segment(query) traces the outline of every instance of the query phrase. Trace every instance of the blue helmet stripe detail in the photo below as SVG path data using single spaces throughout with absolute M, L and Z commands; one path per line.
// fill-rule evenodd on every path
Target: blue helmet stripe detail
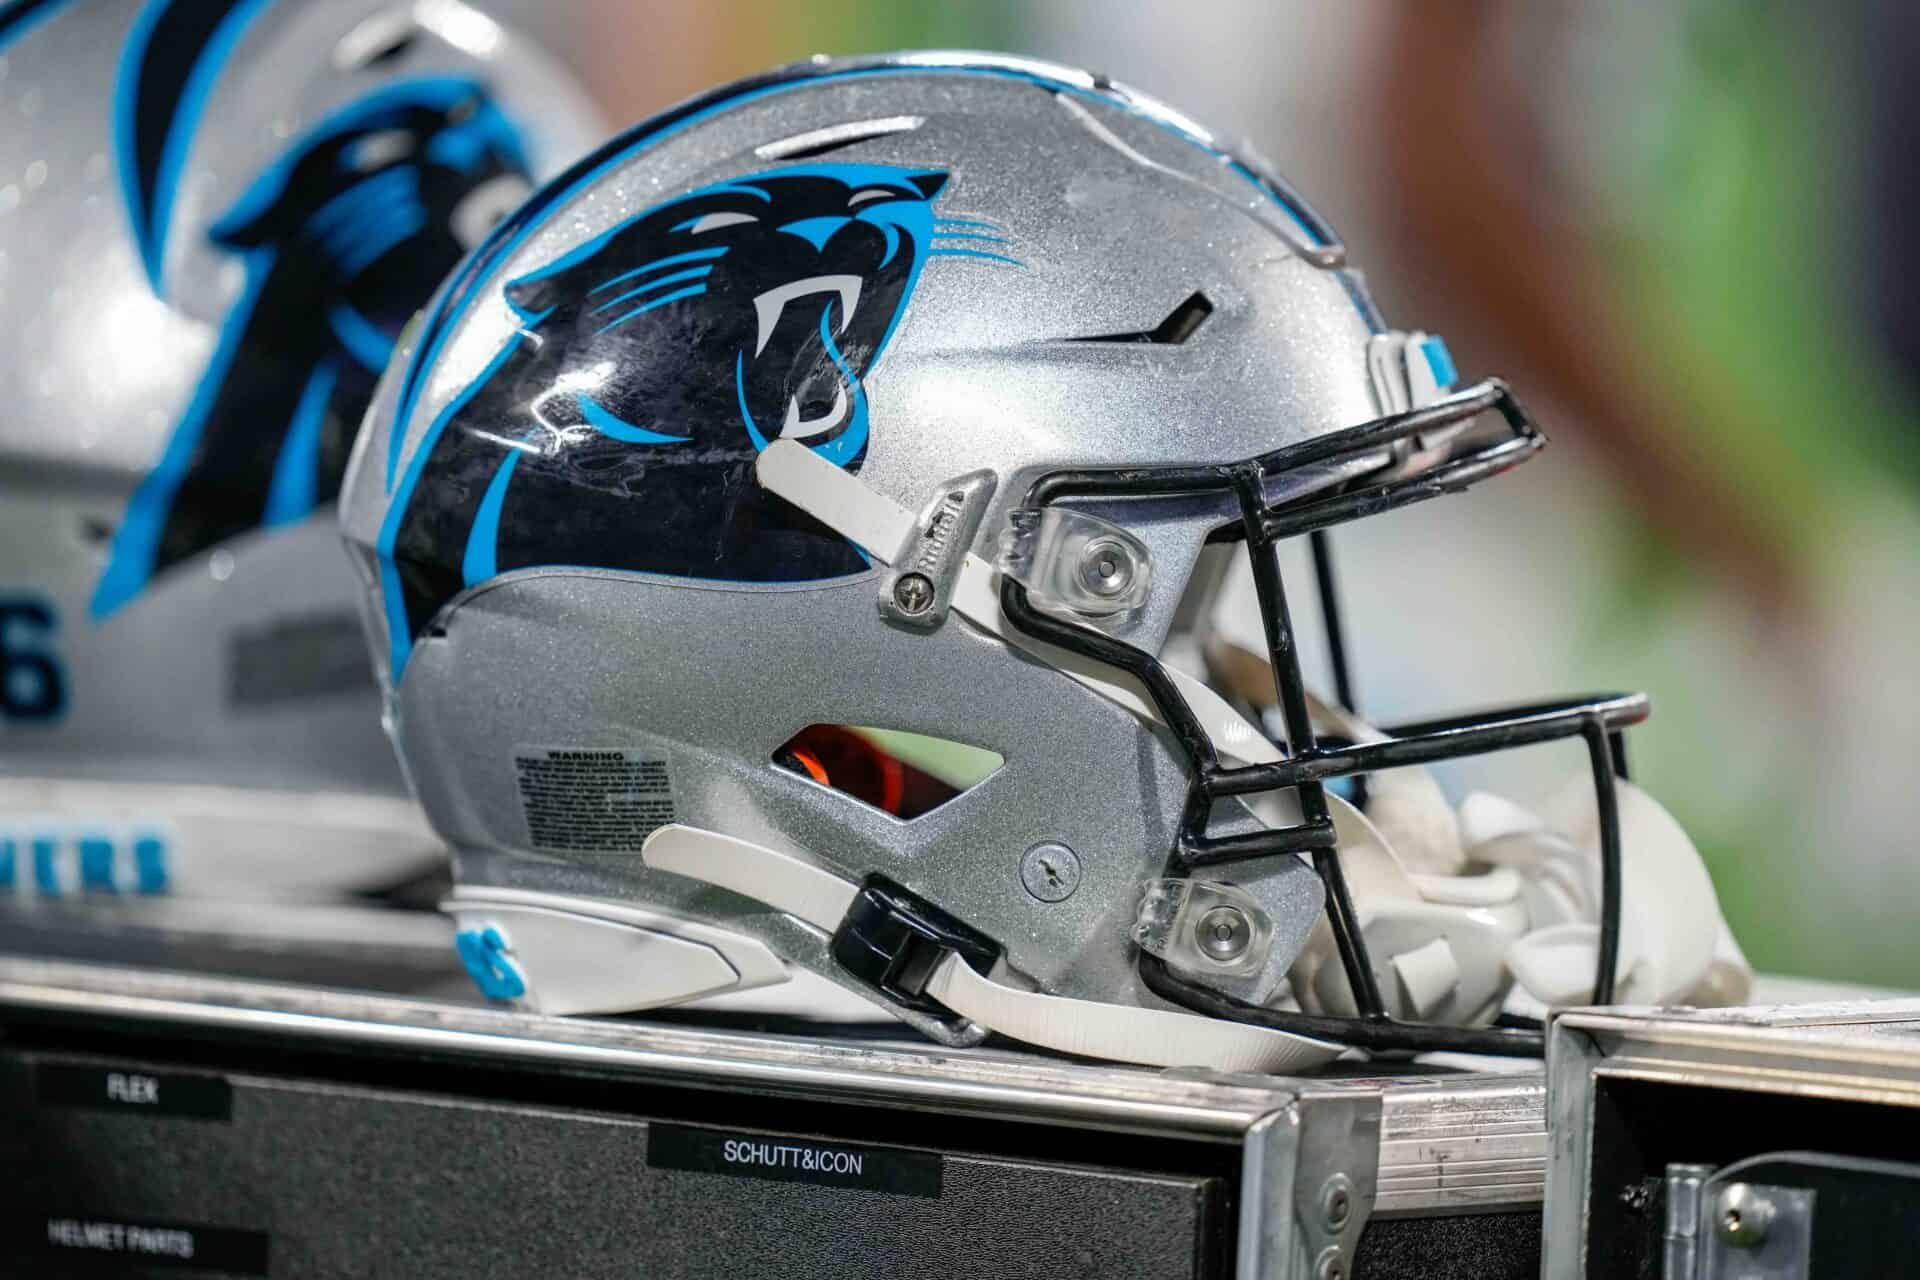
M 186 413 L 174 431 L 157 465 L 148 473 L 130 499 L 120 528 L 114 539 L 107 566 L 90 601 L 89 615 L 96 620 L 106 617 L 143 590 L 152 573 L 166 519 L 177 490 L 186 477 L 206 419 L 238 353 L 241 340 L 275 257 L 271 251 L 257 251 L 246 256 L 247 276 L 242 296 L 227 315 L 218 347 Z
M 803 219 L 780 226 L 777 230 L 798 237 L 814 247 L 818 251 L 823 250 L 831 236 L 850 223 L 851 219 L 843 216 L 823 216 Z
M 596 315 L 662 286 L 704 278 L 712 272 L 712 266 L 701 266 L 655 278 L 615 297 L 588 312 L 587 315 Z
M 426 229 L 427 222 L 425 213 L 415 207 L 393 217 L 368 234 L 368 238 L 351 253 L 342 259 L 339 267 L 349 277 L 355 276 L 397 246 Z
M 406 168 L 396 168 L 367 178 L 346 189 L 318 209 L 307 223 L 312 230 L 323 233 L 337 224 L 350 223 L 369 210 L 381 208 L 393 201 L 412 198 L 417 192 L 418 178 L 416 171 Z
M 320 447 L 327 409 L 338 377 L 338 368 L 329 360 L 318 364 L 303 391 L 278 453 L 261 522 L 268 527 L 295 522 L 306 517 L 315 505 L 318 488 Z
M 853 400 L 849 424 L 838 435 L 814 449 L 817 454 L 838 466 L 845 467 L 864 448 L 868 437 L 868 417 L 867 402 L 862 381 L 835 343 L 829 326 L 833 307 L 830 303 L 821 310 L 820 335 L 826 352 L 841 374 Z
M 1457 371 L 1444 340 L 1436 335 L 1426 337 L 1422 344 L 1422 350 L 1437 386 L 1444 390 L 1452 388 L 1458 377 Z
M 929 251 L 928 257 L 963 257 L 983 259 L 1025 268 L 1027 264 L 1017 259 L 999 254 L 977 250 L 956 248 L 936 248 Z
M 384 587 L 383 598 L 387 617 L 392 680 L 399 681 L 411 646 L 409 629 L 402 602 L 402 593 L 394 558 L 394 550 L 405 504 L 395 503 L 389 506 L 377 543 Z M 520 346 L 526 340 L 521 333 L 515 333 L 478 377 L 438 415 L 428 432 L 428 439 L 436 438 L 452 418 L 458 414 Z M 404 482 L 406 491 L 411 492 L 431 450 L 423 446 L 414 456 Z
M 575 400 L 583 415 L 591 426 L 601 434 L 626 443 L 643 444 L 685 443 L 690 437 L 670 435 L 644 428 L 628 422 L 606 408 L 590 395 L 576 392 Z
M 663 267 L 710 259 L 716 259 L 728 253 L 728 247 L 717 247 L 688 252 L 659 258 L 608 279 L 588 290 L 588 296 L 640 275 Z M 526 280 L 540 278 L 542 274 L 520 278 Z
M 748 185 L 729 183 L 723 183 L 707 189 L 711 194 L 746 194 L 767 203 L 773 203 L 771 194 L 760 188 Z
M 134 25 L 118 76 L 118 132 L 122 180 L 144 269 L 156 296 L 166 297 L 163 279 L 165 240 L 181 168 L 214 85 L 225 62 L 251 22 L 272 0 L 241 0 L 221 20 L 203 49 L 197 54 L 176 107 L 166 122 L 160 162 L 150 190 L 142 190 L 134 150 L 139 108 L 139 79 L 154 29 L 175 0 L 153 0 Z
M 463 581 L 469 586 L 495 577 L 499 523 L 512 475 L 526 448 L 513 446 L 499 466 L 489 484 L 471 527 L 463 558 Z
M 377 374 L 382 372 L 391 356 L 393 343 L 386 334 L 351 305 L 343 302 L 330 307 L 328 314 L 330 328 L 349 354 L 368 371 Z
M 68 5 L 71 0 L 11 0 L 11 3 L 0 3 L 0 51 L 23 37 L 30 31 Z
M 678 290 L 652 300 L 618 317 L 594 332 L 597 336 L 626 323 L 642 314 L 681 300 L 704 294 L 707 290 L 703 284 Z

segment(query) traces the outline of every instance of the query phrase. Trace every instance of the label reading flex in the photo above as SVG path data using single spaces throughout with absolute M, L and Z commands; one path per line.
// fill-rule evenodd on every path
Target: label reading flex
M 648 835 L 677 818 L 667 761 L 657 754 L 635 750 L 517 746 L 514 758 L 518 791 L 533 847 L 544 851 L 637 854 Z
M 942 1159 L 938 1155 L 851 1144 L 654 1124 L 649 1130 L 648 1167 L 844 1187 L 854 1187 L 900 1195 L 937 1198 L 941 1195 Z
M 37 1100 L 44 1106 L 84 1107 L 229 1121 L 232 1116 L 232 1088 L 225 1079 L 214 1076 L 151 1072 L 41 1063 L 35 1070 Z

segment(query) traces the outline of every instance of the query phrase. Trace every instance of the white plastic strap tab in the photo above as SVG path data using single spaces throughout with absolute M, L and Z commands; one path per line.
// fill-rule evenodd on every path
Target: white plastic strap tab
M 652 832 L 641 849 L 645 865 L 703 881 L 764 903 L 830 933 L 837 928 L 859 891 L 856 885 L 793 856 L 715 832 L 671 823 Z
M 1340 1055 L 1340 1045 L 1273 1030 L 1189 1013 L 1101 1003 L 1018 990 L 991 981 L 968 967 L 958 954 L 952 954 L 936 968 L 926 987 L 929 994 L 972 1021 L 1012 1038 L 1065 1053 L 1158 1067 L 1198 1066 L 1226 1072 L 1250 1071 L 1284 1073 L 1314 1069 Z
M 757 475 L 761 485 L 855 542 L 871 556 L 886 563 L 903 544 L 914 525 L 914 513 L 871 489 L 862 481 L 793 440 L 775 440 L 758 456 Z M 997 573 L 987 561 L 969 552 L 955 585 L 951 606 L 972 623 L 1031 654 L 1146 720 L 1162 720 L 1143 686 L 1131 676 L 1102 663 L 1031 638 L 1006 623 L 1000 609 Z M 1280 755 L 1264 734 L 1203 683 L 1169 667 L 1169 673 L 1219 752 L 1233 764 L 1270 763 Z
M 1107 1004 L 1013 989 L 976 974 L 956 953 L 940 963 L 926 991 L 960 1015 L 1013 1039 L 1067 1053 L 1154 1066 L 1200 1066 L 1222 1071 L 1290 1072 L 1311 1069 L 1339 1055 L 1340 1045 L 1272 1030 L 1189 1013 Z M 655 830 L 641 850 L 645 864 L 741 893 L 829 932 L 837 927 L 858 892 L 855 884 L 798 858 L 720 833 L 674 824 Z

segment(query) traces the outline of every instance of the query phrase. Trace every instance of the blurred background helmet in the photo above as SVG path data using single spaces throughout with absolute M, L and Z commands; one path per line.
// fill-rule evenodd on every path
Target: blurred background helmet
M 0 502 L 0 897 L 175 894 L 239 899 L 330 896 L 399 880 L 437 856 L 383 735 L 332 514 L 350 444 L 397 334 L 464 253 L 543 176 L 586 148 L 596 136 L 593 112 L 553 62 L 480 10 L 459 2 L 23 0 L 0 10 Z
M 635 127 L 541 190 L 464 263 L 396 358 L 358 441 L 341 503 L 396 742 L 432 823 L 454 849 L 460 953 L 484 993 L 553 1012 L 638 1009 L 779 982 L 792 964 L 842 983 L 947 1044 L 1001 1034 L 1072 1053 L 1160 1064 L 1293 1070 L 1353 1048 L 1539 1053 L 1540 1029 L 1508 1011 L 1516 976 L 1535 1005 L 1632 992 L 1663 1000 L 1741 983 L 1703 866 L 1676 823 L 1625 779 L 1624 730 L 1648 714 L 1640 694 L 1569 699 L 1383 732 L 1353 713 L 1327 529 L 1473 484 L 1526 460 L 1544 439 L 1502 383 L 1459 388 L 1444 342 L 1386 326 L 1330 228 L 1257 160 L 1145 96 L 1060 66 L 972 55 L 927 54 L 806 64 L 720 89 Z M 1581 793 L 1541 817 L 1489 800 L 1457 814 L 1418 765 L 1563 738 L 1587 748 Z M 1318 700 L 1307 691 L 1277 546 L 1307 547 L 1331 656 Z M 1252 642 L 1220 625 L 1234 556 L 1249 560 L 1257 602 Z

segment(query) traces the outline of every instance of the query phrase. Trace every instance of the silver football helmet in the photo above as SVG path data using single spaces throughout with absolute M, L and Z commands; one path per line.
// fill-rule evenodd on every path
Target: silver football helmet
M 155 895 L 309 899 L 412 875 L 440 854 L 378 729 L 378 700 L 355 615 L 356 582 L 336 539 L 334 505 L 350 442 L 398 332 L 462 254 L 541 179 L 587 148 L 597 136 L 591 109 L 552 62 L 479 11 L 455 0 L 328 0 L 324 3 L 21 0 L 0 14 L 0 568 L 0 900 Z
M 1518 972 L 1544 997 L 1690 992 L 1708 983 L 1719 916 L 1700 861 L 1662 810 L 1625 782 L 1621 733 L 1648 713 L 1638 694 L 1577 699 L 1383 733 L 1305 690 L 1275 544 L 1506 471 L 1541 446 L 1541 435 L 1498 381 L 1460 389 L 1439 340 L 1386 327 L 1325 223 L 1259 163 L 1146 97 L 1059 66 L 971 55 L 922 54 L 802 65 L 713 92 L 630 130 L 535 195 L 446 283 L 375 397 L 342 496 L 394 736 L 431 821 L 454 849 L 460 950 L 482 991 L 552 1012 L 639 1009 L 775 982 L 794 964 L 848 985 L 945 1044 L 992 1032 L 1063 1051 L 1145 1063 L 1298 1070 L 1352 1048 L 1539 1053 L 1540 1031 L 1505 1010 Z M 1414 765 L 1569 736 L 1592 751 L 1585 806 L 1559 827 L 1498 806 L 1465 825 Z M 1264 638 L 1256 654 L 1207 626 L 1223 559 L 1243 543 L 1254 560 Z M 1622 889 L 1670 888 L 1623 927 Z

